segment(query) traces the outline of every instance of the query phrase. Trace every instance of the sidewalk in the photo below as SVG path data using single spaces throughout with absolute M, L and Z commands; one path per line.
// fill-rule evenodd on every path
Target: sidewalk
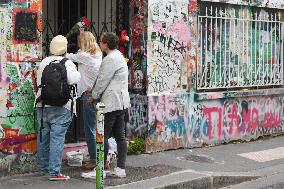
M 175 150 L 151 154 L 144 154 L 137 156 L 128 156 L 127 163 L 127 178 L 121 179 L 115 179 L 105 178 L 105 188 L 127 189 L 166 188 L 179 188 L 178 185 L 188 188 L 201 188 L 224 187 L 232 184 L 236 184 L 245 181 L 260 178 L 274 174 L 279 173 L 284 175 L 284 154 L 278 152 L 284 145 L 284 136 L 261 139 L 253 142 L 230 144 L 211 147 Z M 41 176 L 37 174 L 21 175 L 10 177 L 5 177 L 0 179 L 0 188 L 3 189 L 58 189 L 62 188 L 75 189 L 86 189 L 95 188 L 95 180 L 85 179 L 81 178 L 81 169 L 72 167 L 64 167 L 63 172 L 71 176 L 70 180 L 66 182 L 49 182 L 46 176 Z M 268 149 L 273 149 L 266 153 Z M 264 151 L 257 153 L 252 152 Z

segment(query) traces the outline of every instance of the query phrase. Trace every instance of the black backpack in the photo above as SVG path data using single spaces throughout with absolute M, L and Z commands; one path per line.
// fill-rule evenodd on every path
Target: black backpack
M 65 66 L 65 62 L 69 59 L 65 58 L 64 58 L 58 63 L 59 60 L 56 60 L 49 63 L 44 69 L 42 73 L 41 83 L 42 84 L 38 87 L 41 88 L 41 94 L 37 100 L 36 101 L 36 105 L 38 102 L 42 102 L 42 112 L 45 105 L 58 106 L 64 106 L 70 99 L 72 100 L 71 107 L 71 116 L 73 113 L 73 106 L 74 104 L 73 99 L 71 95 L 71 92 L 73 92 L 73 98 L 75 95 L 75 88 L 73 85 L 69 85 L 68 82 L 67 75 L 67 71 Z M 42 115 L 41 119 L 40 136 L 40 141 L 42 141 L 43 118 L 43 112 Z
M 46 66 L 43 71 L 41 81 L 41 85 L 39 86 L 42 90 L 41 91 L 41 95 L 39 101 L 42 101 L 43 106 L 45 105 L 58 106 L 62 106 L 66 104 L 70 99 L 72 99 L 71 95 L 71 91 L 74 90 L 74 86 L 69 85 L 67 81 L 67 71 L 65 66 L 65 62 L 69 59 L 63 58 L 58 64 L 58 60 L 53 61 Z

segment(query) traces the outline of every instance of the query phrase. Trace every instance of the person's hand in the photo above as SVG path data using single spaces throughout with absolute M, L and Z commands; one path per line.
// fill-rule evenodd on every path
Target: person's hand
M 95 100 L 94 99 L 92 96 L 89 96 L 87 100 L 89 104 L 93 104 Z

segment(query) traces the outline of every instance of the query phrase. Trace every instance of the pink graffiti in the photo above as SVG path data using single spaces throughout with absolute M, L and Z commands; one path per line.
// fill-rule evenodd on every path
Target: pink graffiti
M 225 119 L 225 121 L 229 127 L 229 134 L 231 137 L 234 132 L 234 128 L 237 127 L 237 133 L 234 133 L 239 135 L 240 133 L 251 132 L 253 128 L 255 131 L 257 127 L 270 128 L 275 128 L 281 126 L 281 113 L 268 111 L 263 113 L 261 117 L 259 114 L 260 114 L 258 109 L 254 107 L 254 108 L 246 110 L 244 109 L 240 109 L 237 104 L 233 104 L 232 109 L 228 112 L 227 113 L 227 119 Z M 219 139 L 222 135 L 223 127 L 223 108 L 215 107 L 209 107 L 211 108 L 207 108 L 203 109 L 203 112 L 208 124 L 208 134 L 209 140 L 212 136 L 212 130 L 216 125 L 218 129 L 218 131 L 217 135 Z M 213 116 L 215 116 L 214 112 L 218 114 L 218 119 L 217 123 L 213 123 Z M 230 109 L 226 107 L 226 112 Z M 240 116 L 239 112 L 243 112 Z M 215 118 L 214 120 L 216 120 L 216 116 Z M 214 126 L 212 125 L 215 124 Z
M 158 121 L 163 121 L 163 112 L 165 111 L 164 102 L 164 98 L 159 98 L 149 97 L 148 99 L 149 105 L 149 109 L 148 113 L 149 113 L 148 115 L 149 119 L 149 123 L 153 123 L 157 120 Z M 154 101 L 157 100 L 157 102 Z
M 233 131 L 234 123 L 236 124 L 234 125 L 239 125 L 240 121 L 240 119 L 238 115 L 238 111 L 237 104 L 234 104 L 232 110 L 231 114 L 230 114 L 227 116 L 231 119 L 230 123 L 230 127 L 229 134 L 232 135 Z M 238 128 L 239 133 L 240 132 L 240 128 Z
M 253 110 L 247 110 L 249 111 L 243 110 L 242 116 L 243 118 L 243 122 L 241 126 L 243 132 L 246 128 L 247 125 L 248 131 L 249 132 L 251 132 L 252 128 L 255 130 L 257 128 L 258 124 L 258 110 L 255 108 L 251 109 Z
M 165 119 L 170 121 L 173 120 L 177 120 L 179 115 L 178 114 L 177 100 L 175 95 L 172 96 L 167 98 L 166 99 L 165 96 L 163 96 L 159 98 L 151 97 L 148 98 L 149 104 L 149 123 L 153 123 L 156 121 L 161 121 L 165 120 Z
M 154 31 L 164 34 L 166 33 L 165 28 L 162 27 L 162 23 L 156 23 L 152 25 L 154 26 L 153 27 Z
M 181 21 L 179 21 L 172 25 L 172 26 L 168 33 L 169 35 L 176 36 L 179 42 L 185 44 L 183 45 L 187 45 L 189 42 L 191 38 L 191 33 L 189 29 L 189 25 L 188 27 L 187 22 Z M 186 36 L 185 34 L 186 32 Z
M 280 113 L 274 113 L 268 112 L 264 114 L 264 121 L 265 119 L 264 123 L 263 123 L 260 125 L 264 128 L 271 127 L 275 128 L 273 127 L 277 127 L 281 126 L 281 124 L 280 117 L 281 119 Z
M 205 108 L 203 111 L 203 112 L 205 116 L 208 120 L 208 138 L 210 139 L 212 136 L 212 115 L 214 112 L 218 113 L 218 118 L 219 116 L 218 123 L 218 137 L 219 139 L 222 135 L 223 125 L 222 119 L 223 121 L 222 116 L 222 112 L 223 112 L 221 108 L 214 107 L 212 108 Z

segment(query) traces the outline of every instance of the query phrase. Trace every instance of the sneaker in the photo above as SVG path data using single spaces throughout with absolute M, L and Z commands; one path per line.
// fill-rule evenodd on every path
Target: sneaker
M 126 174 L 125 169 L 122 169 L 118 167 L 115 167 L 117 168 L 113 168 L 115 169 L 109 173 L 108 176 L 112 177 L 125 178 L 126 176 Z
M 81 176 L 81 177 L 91 179 L 96 179 L 96 170 L 94 170 L 94 171 L 82 173 Z M 103 174 L 103 178 L 106 178 L 106 173 L 104 170 Z
M 71 177 L 61 174 L 56 176 L 52 176 L 48 179 L 51 181 L 60 181 L 69 180 L 70 178 Z

